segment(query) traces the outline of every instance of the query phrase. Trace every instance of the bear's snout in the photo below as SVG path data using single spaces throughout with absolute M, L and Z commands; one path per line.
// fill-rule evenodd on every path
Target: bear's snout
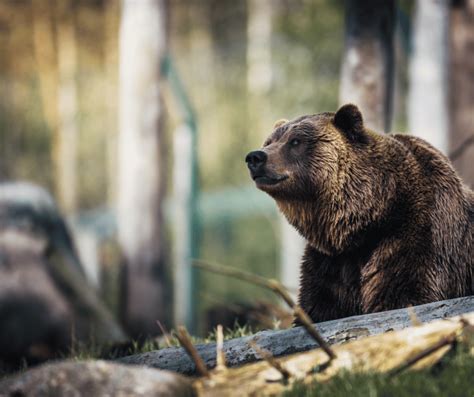
M 250 171 L 255 172 L 259 170 L 260 168 L 264 166 L 267 160 L 267 154 L 264 152 L 260 150 L 249 152 L 245 158 L 245 160 Z

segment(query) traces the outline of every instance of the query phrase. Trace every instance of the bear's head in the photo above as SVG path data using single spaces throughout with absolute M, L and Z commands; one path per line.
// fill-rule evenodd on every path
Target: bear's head
M 355 105 L 348 104 L 342 107 L 335 113 L 322 113 L 313 115 L 303 116 L 291 121 L 281 119 L 275 123 L 273 131 L 264 143 L 261 149 L 248 153 L 245 159 L 252 178 L 258 188 L 266 192 L 276 199 L 302 200 L 307 199 L 314 200 L 317 194 L 323 189 L 325 193 L 329 187 L 334 187 L 339 171 L 340 162 L 346 157 L 348 148 L 352 145 L 362 144 L 366 142 L 367 136 L 360 111 Z
M 371 187 L 364 186 L 372 178 L 360 164 L 364 162 L 364 153 L 375 135 L 364 127 L 362 114 L 354 104 L 343 105 L 336 113 L 323 113 L 305 116 L 290 121 L 281 120 L 276 123 L 272 132 L 260 149 L 249 153 L 245 159 L 251 175 L 257 187 L 272 196 L 290 223 L 294 225 L 307 240 L 327 252 L 334 252 L 343 248 L 344 242 L 326 241 L 332 234 L 341 234 L 339 230 L 328 230 L 334 226 L 346 222 L 342 217 L 358 216 L 357 212 L 364 206 L 365 194 L 370 194 Z M 357 197 L 348 198 L 352 191 L 357 195 L 361 185 L 365 191 Z M 352 207 L 346 209 L 346 200 Z

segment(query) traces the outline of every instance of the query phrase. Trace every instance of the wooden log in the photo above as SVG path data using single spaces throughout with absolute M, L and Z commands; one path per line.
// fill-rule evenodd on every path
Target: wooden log
M 192 386 L 199 397 L 224 396 L 276 396 L 292 387 L 296 381 L 308 384 L 314 382 L 323 383 L 345 371 L 353 373 L 378 373 L 396 377 L 401 370 L 418 370 L 431 367 L 449 352 L 456 341 L 464 340 L 470 332 L 465 330 L 474 326 L 474 312 L 460 317 L 453 317 L 394 332 L 373 336 L 334 347 L 336 358 L 329 362 L 325 353 L 320 349 L 295 354 L 278 360 L 278 366 L 284 367 L 287 374 L 283 374 L 267 361 L 248 364 L 238 368 L 229 369 L 225 372 L 213 371 L 208 378 L 197 378 Z
M 226 357 L 226 363 L 229 368 L 260 360 L 260 356 L 249 345 L 253 341 L 276 357 L 313 349 L 318 346 L 302 327 L 297 327 L 292 329 L 275 331 L 269 330 L 259 332 L 251 336 L 233 339 L 224 342 L 224 350 Z M 408 308 L 390 311 L 350 317 L 317 324 L 316 326 L 323 337 L 331 344 L 337 344 L 362 338 L 367 336 L 380 334 L 394 330 L 399 330 L 412 326 Z M 119 359 L 120 362 L 128 364 L 144 365 L 155 368 L 171 370 L 179 373 L 191 375 L 195 373 L 195 366 L 183 349 L 178 347 L 138 354 Z M 474 296 L 436 302 L 413 307 L 412 311 L 421 322 L 428 322 L 438 319 L 455 316 L 474 311 Z M 216 366 L 216 347 L 214 343 L 196 345 L 196 349 L 209 369 Z

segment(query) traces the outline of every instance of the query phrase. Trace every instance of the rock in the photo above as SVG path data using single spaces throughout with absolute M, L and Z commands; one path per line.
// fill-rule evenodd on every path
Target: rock
M 0 231 L 0 324 L 0 357 L 2 361 L 14 363 L 23 358 L 30 362 L 38 362 L 54 356 L 56 352 L 67 349 L 71 342 L 71 329 L 73 322 L 73 315 L 67 302 L 55 286 L 48 274 L 46 262 L 38 252 L 31 248 L 35 242 L 9 232 L 9 237 L 32 243 L 30 247 L 22 250 L 13 250 L 4 242 L 7 238 L 6 233 Z
M 192 385 L 190 380 L 182 376 L 171 372 L 141 367 L 129 366 L 103 361 L 86 361 L 82 362 L 70 361 L 59 361 L 49 364 L 45 364 L 0 382 L 0 397 L 27 397 L 31 396 L 68 397 L 136 396 L 148 396 L 152 397 L 159 396 L 181 397 L 194 395 Z
M 96 293 L 87 283 L 71 236 L 50 195 L 43 189 L 31 184 L 23 183 L 2 183 L 0 189 L 0 362 L 15 365 L 25 359 L 29 362 L 39 362 L 55 357 L 71 348 L 73 341 L 82 342 L 89 342 L 92 337 L 96 344 L 111 344 L 123 342 L 125 338 L 124 333 L 98 298 Z
M 68 263 L 83 274 L 83 270 L 75 248 L 73 240 L 66 224 L 61 216 L 53 199 L 49 193 L 44 189 L 31 183 L 23 182 L 9 182 L 0 184 L 0 226 L 2 230 L 7 229 L 29 234 L 42 241 L 48 251 L 55 251 L 59 252 L 67 258 Z

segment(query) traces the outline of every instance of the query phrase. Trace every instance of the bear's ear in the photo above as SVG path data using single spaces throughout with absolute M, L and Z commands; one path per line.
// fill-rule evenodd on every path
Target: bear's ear
M 274 124 L 273 129 L 276 129 L 284 124 L 288 123 L 288 120 L 286 119 L 281 119 L 277 120 Z
M 334 117 L 334 125 L 343 132 L 346 136 L 352 140 L 357 141 L 363 139 L 364 133 L 363 117 L 360 111 L 356 105 L 350 104 L 346 104 L 339 109 L 336 113 Z

